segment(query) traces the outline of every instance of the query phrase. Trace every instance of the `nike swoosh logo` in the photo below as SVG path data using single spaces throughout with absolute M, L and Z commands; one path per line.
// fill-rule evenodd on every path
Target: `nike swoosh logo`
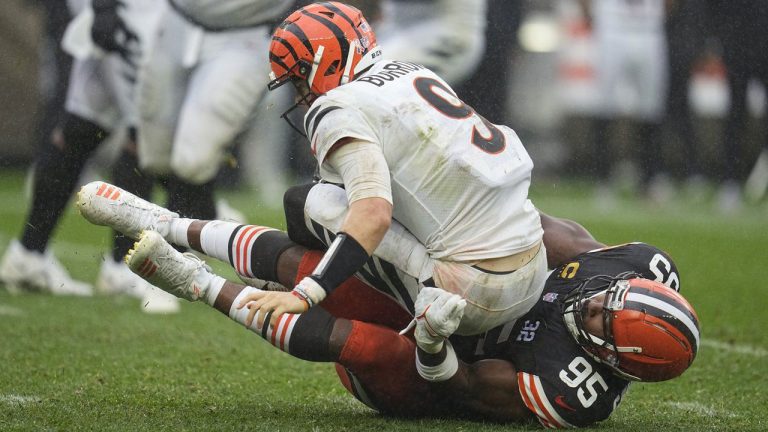
M 563 395 L 557 395 L 555 399 L 555 403 L 561 407 L 570 411 L 574 411 L 575 412 L 576 410 L 567 404 Z

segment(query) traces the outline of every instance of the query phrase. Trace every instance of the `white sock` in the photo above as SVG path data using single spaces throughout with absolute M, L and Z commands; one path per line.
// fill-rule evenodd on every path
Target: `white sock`
M 223 286 L 226 281 L 226 279 L 212 273 L 206 272 L 200 272 L 209 275 L 208 287 L 204 296 L 203 295 L 203 299 L 208 305 L 213 306 Z
M 248 286 L 241 291 L 233 302 L 229 312 L 229 315 L 231 319 L 243 325 L 246 325 L 246 319 L 250 310 L 246 307 L 238 309 L 239 303 L 247 296 L 254 292 L 258 292 L 262 290 Z M 261 333 L 262 329 L 257 327 L 258 320 L 261 313 L 259 310 L 256 314 L 252 323 L 248 328 L 257 333 Z
M 189 227 L 194 220 L 195 219 L 179 218 L 174 218 L 169 221 L 168 233 L 165 237 L 170 243 L 184 247 L 190 247 L 187 232 Z
M 290 343 L 294 327 L 301 314 L 294 314 L 286 313 L 281 315 L 276 321 L 274 326 L 268 323 L 266 328 L 258 327 L 258 321 L 262 312 L 258 311 L 254 317 L 252 324 L 246 328 L 255 333 L 280 350 L 290 353 Z M 238 309 L 237 307 L 244 298 L 252 293 L 262 291 L 256 288 L 248 286 L 243 289 L 238 295 L 234 301 L 228 314 L 232 320 L 245 325 L 247 316 L 250 310 L 246 307 Z
M 216 221 L 210 221 L 202 228 L 200 236 L 200 243 L 203 252 L 207 255 L 225 262 L 230 262 L 229 251 L 229 243 L 233 233 L 241 224 L 232 222 Z

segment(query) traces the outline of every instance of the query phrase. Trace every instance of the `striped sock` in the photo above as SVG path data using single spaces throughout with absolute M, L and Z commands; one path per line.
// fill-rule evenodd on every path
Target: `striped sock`
M 241 225 L 234 229 L 225 245 L 220 237 L 216 242 L 216 253 L 226 254 L 230 263 L 238 274 L 250 277 L 264 278 L 263 272 L 259 271 L 255 267 L 264 260 L 258 257 L 259 248 L 253 247 L 262 235 L 268 233 L 275 233 L 284 234 L 274 228 L 252 225 Z M 203 237 L 200 238 L 204 248 Z
M 294 327 L 301 314 L 283 314 L 274 326 L 266 324 L 262 327 L 258 327 L 258 320 L 262 311 L 258 311 L 251 325 L 247 328 L 252 331 L 280 350 L 289 353 L 290 342 Z M 237 306 L 243 298 L 251 293 L 261 291 L 256 288 L 250 287 L 245 287 L 235 299 L 229 312 L 230 318 L 235 321 L 244 325 L 249 311 L 247 306 L 237 310 Z M 271 313 L 264 318 L 265 323 L 268 323 L 271 317 Z
M 233 222 L 215 221 L 209 221 L 202 229 L 200 236 L 200 245 L 204 253 L 209 256 L 225 262 L 230 262 L 229 245 L 234 232 L 242 225 Z

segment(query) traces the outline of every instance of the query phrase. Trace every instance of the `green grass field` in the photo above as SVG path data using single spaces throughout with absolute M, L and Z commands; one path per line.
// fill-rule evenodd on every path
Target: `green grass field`
M 111 297 L 75 298 L 34 295 L 11 296 L 0 289 L 0 430 L 217 430 L 322 431 L 399 430 L 410 431 L 505 431 L 515 427 L 448 420 L 403 421 L 379 416 L 348 395 L 337 380 L 331 364 L 307 364 L 275 350 L 259 338 L 204 305 L 184 303 L 180 314 L 162 316 L 142 314 L 138 300 Z M 541 181 L 531 195 L 545 212 L 578 220 L 607 244 L 639 240 L 657 245 L 671 254 L 680 269 L 683 292 L 697 310 L 702 326 L 703 343 L 694 366 L 679 379 L 664 383 L 633 385 L 620 408 L 595 430 L 702 430 L 749 431 L 768 430 L 768 288 L 764 274 L 768 265 L 768 205 L 750 207 L 739 217 L 710 216 L 710 205 L 683 202 L 661 210 L 630 199 L 623 202 L 619 210 L 603 214 L 590 208 L 589 192 L 578 186 Z M 109 242 L 107 229 L 91 226 L 70 209 L 51 246 L 75 277 L 93 282 Z M 0 171 L 0 253 L 20 232 L 26 210 L 21 171 Z M 252 222 L 283 227 L 282 213 L 260 207 L 246 191 L 226 194 L 231 204 L 245 212 Z

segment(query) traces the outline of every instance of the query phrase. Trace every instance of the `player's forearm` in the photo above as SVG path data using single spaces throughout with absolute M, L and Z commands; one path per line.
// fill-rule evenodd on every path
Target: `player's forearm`
M 430 380 L 432 386 L 448 401 L 465 415 L 490 420 L 509 422 L 518 422 L 530 418 L 530 413 L 520 398 L 517 389 L 516 371 L 512 363 L 502 360 L 485 360 L 472 364 L 468 364 L 456 359 L 455 371 L 446 379 L 440 379 L 439 373 L 435 374 L 437 379 Z M 422 378 L 425 363 L 435 370 L 439 370 L 441 364 L 454 361 L 449 356 L 456 356 L 452 351 L 448 351 L 448 346 L 444 346 L 438 353 L 431 354 L 418 348 L 417 352 Z
M 353 202 L 350 206 L 348 214 L 342 225 L 341 230 L 351 236 L 360 243 L 360 244 L 370 256 L 378 245 L 379 245 L 391 224 L 392 216 L 392 205 L 387 201 L 381 198 L 366 198 Z

